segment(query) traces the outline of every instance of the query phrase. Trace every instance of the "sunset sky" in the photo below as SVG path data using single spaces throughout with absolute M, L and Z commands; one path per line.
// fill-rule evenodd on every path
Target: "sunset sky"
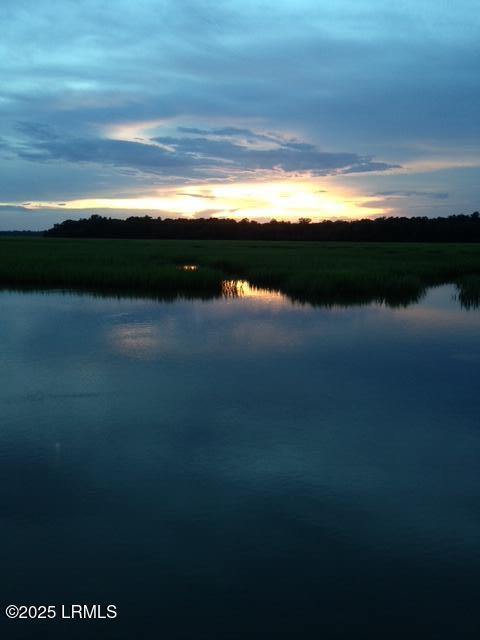
M 441 1 L 323 0 L 232 1 L 186 0 L 82 0 L 2 0 L 0 7 L 0 229 L 44 229 L 67 218 L 85 217 L 93 213 L 122 217 L 147 214 L 164 217 L 231 217 L 241 219 L 356 218 L 383 215 L 442 215 L 471 212 L 480 208 L 480 14 L 476 0 Z

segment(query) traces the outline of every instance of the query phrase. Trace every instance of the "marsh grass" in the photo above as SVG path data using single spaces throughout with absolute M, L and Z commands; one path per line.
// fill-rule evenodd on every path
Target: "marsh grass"
M 460 301 L 467 306 L 478 306 L 480 297 L 480 246 L 471 244 L 267 242 L 223 241 L 100 240 L 33 238 L 1 238 L 0 243 L 0 285 L 4 287 L 81 290 L 109 293 L 144 295 L 156 297 L 195 296 L 221 296 L 223 280 L 246 279 L 254 286 L 279 291 L 298 301 L 324 305 L 381 302 L 392 306 L 405 305 L 418 300 L 429 286 L 447 283 L 457 283 Z M 197 269 L 184 270 L 181 265 L 196 265 Z
M 458 298 L 462 306 L 467 309 L 480 307 L 480 275 L 467 275 L 460 279 L 458 283 Z

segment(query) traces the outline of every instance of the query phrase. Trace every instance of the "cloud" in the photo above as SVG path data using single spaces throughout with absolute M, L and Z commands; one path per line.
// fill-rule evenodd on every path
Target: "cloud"
M 333 3 L 298 0 L 218 3 L 213 0 L 116 1 L 114 5 L 93 0 L 52 2 L 45 0 L 2 0 L 1 13 L 5 28 L 0 45 L 0 191 L 2 198 L 18 202 L 32 198 L 53 200 L 132 192 L 164 182 L 187 182 L 194 179 L 248 180 L 261 171 L 290 175 L 335 176 L 340 187 L 358 184 L 363 193 L 397 190 L 405 184 L 388 168 L 416 166 L 409 175 L 420 175 L 420 167 L 451 167 L 467 158 L 478 165 L 480 138 L 478 64 L 479 13 L 474 0 L 458 0 L 455 4 L 407 1 L 388 4 L 380 0 L 338 0 Z M 428 180 L 433 189 L 448 192 L 452 210 L 477 207 L 479 172 L 452 169 L 436 182 Z M 192 139 L 169 152 L 155 143 L 141 144 L 142 140 L 107 140 L 103 133 L 108 126 L 158 120 L 165 122 L 165 131 L 154 131 L 146 136 Z M 441 198 L 417 196 L 427 206 L 441 207 Z M 425 178 L 409 182 L 422 192 Z
M 207 194 L 205 193 L 193 192 L 187 193 L 189 192 L 182 192 L 178 191 L 176 195 L 197 198 L 213 200 L 217 197 L 216 196 Z
M 191 216 L 183 216 L 176 211 L 162 210 L 149 211 L 144 209 L 106 208 L 93 207 L 88 209 L 52 209 L 47 206 L 40 208 L 30 208 L 21 205 L 0 205 L 0 231 L 21 230 L 45 230 L 60 222 L 69 219 L 75 220 L 90 217 L 93 213 L 106 217 L 125 219 L 134 216 L 142 217 L 148 215 L 154 218 L 179 218 L 183 217 L 208 218 L 220 215 L 231 215 L 235 213 L 235 209 L 219 209 L 209 208 L 198 211 Z
M 224 217 L 227 216 L 233 216 L 238 209 L 233 208 L 229 209 L 218 209 L 212 208 L 210 209 L 205 209 L 195 212 L 191 217 L 196 219 L 207 218 L 215 217 L 220 215 Z M 179 217 L 177 215 L 173 217 Z
M 240 137 L 252 141 L 262 141 L 278 143 L 282 141 L 282 138 L 277 135 L 261 133 L 255 132 L 249 129 L 234 127 L 226 127 L 214 129 L 203 129 L 192 127 L 185 127 L 180 126 L 176 129 L 180 133 L 199 135 L 230 137 Z
M 477 141 L 480 131 L 475 112 L 480 90 L 476 81 L 476 52 L 479 21 L 473 2 L 462 0 L 450 7 L 443 3 L 415 3 L 410 0 L 389 7 L 381 0 L 339 0 L 332 4 L 306 0 L 253 3 L 220 3 L 209 0 L 159 3 L 143 0 L 133 8 L 129 0 L 117 0 L 114 11 L 108 3 L 66 0 L 53 6 L 45 0 L 19 2 L 2 1 L 3 20 L 9 25 L 2 38 L 7 54 L 1 61 L 3 112 L 16 117 L 30 114 L 83 127 L 90 123 L 153 117 L 196 116 L 199 121 L 231 120 L 215 129 L 238 129 L 237 135 L 246 135 L 249 126 L 231 126 L 232 122 L 260 119 L 276 130 L 299 128 L 320 141 L 327 134 L 329 146 L 353 140 L 353 146 L 384 140 L 387 145 L 423 134 L 429 140 L 461 136 L 466 140 L 474 133 Z
M 44 141 L 54 140 L 58 138 L 58 135 L 52 127 L 46 124 L 35 122 L 27 122 L 21 121 L 16 124 L 17 131 L 24 135 L 33 139 Z
M 0 214 L 2 211 L 11 212 L 28 212 L 32 210 L 26 206 L 21 205 L 9 204 L 0 204 Z
M 318 176 L 388 170 L 399 166 L 376 161 L 370 156 L 362 156 L 355 153 L 319 151 L 314 145 L 294 140 L 282 140 L 282 136 L 266 136 L 253 131 L 230 128 L 208 130 L 195 128 L 179 127 L 176 134 L 203 131 L 203 136 L 155 136 L 144 142 L 93 137 L 62 139 L 54 132 L 40 124 L 22 123 L 21 129 L 28 139 L 17 147 L 17 153 L 20 158 L 34 162 L 55 161 L 108 165 L 175 178 L 207 177 L 214 180 L 260 170 L 293 174 L 307 174 Z M 246 131 L 251 139 L 265 142 L 268 138 L 269 148 L 252 147 L 236 139 Z
M 158 145 L 122 140 L 116 140 L 90 137 L 86 138 L 31 140 L 28 145 L 19 148 L 17 152 L 20 158 L 32 161 L 60 160 L 75 163 L 92 163 L 140 170 L 149 173 L 161 173 L 173 176 L 186 173 L 191 174 L 195 164 L 194 158 L 190 157 L 186 154 L 178 154 L 167 151 Z M 212 164 L 205 160 L 204 165 Z
M 389 198 L 424 198 L 438 200 L 444 200 L 449 198 L 449 192 L 430 191 L 408 190 L 390 190 L 388 191 L 376 192 L 373 196 L 381 196 Z

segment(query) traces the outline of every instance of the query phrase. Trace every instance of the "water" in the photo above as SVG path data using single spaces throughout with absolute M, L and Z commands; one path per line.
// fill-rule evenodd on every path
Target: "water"
M 1 604 L 116 604 L 119 614 L 114 621 L 0 621 L 2 638 L 190 638 L 195 639 L 265 638 L 408 638 L 457 639 L 479 638 L 480 537 L 479 422 L 480 311 L 460 309 L 449 286 L 432 290 L 421 303 L 402 310 L 375 306 L 329 309 L 292 305 L 280 295 L 243 288 L 244 298 L 166 303 L 57 294 L 0 293 L 0 399 L 2 411 L 0 438 Z

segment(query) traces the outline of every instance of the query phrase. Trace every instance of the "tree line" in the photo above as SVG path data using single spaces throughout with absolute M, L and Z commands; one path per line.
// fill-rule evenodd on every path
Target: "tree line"
M 188 219 L 165 219 L 148 216 L 119 219 L 95 215 L 79 220 L 69 220 L 56 224 L 43 235 L 50 237 L 99 238 L 222 240 L 271 240 L 391 242 L 480 242 L 480 213 L 431 218 L 423 217 L 385 217 L 347 221 L 329 220 L 314 222 L 307 218 L 302 218 L 297 222 L 271 220 L 265 224 L 246 219 L 240 220 L 216 218 Z

